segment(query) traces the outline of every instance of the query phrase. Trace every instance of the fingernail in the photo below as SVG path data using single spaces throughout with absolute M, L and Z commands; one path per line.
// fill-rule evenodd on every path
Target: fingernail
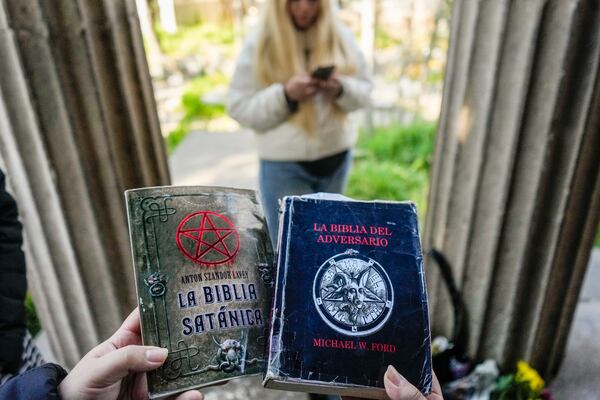
M 152 348 L 146 351 L 145 355 L 147 360 L 151 362 L 163 362 L 166 358 L 168 354 L 168 350 L 164 348 L 160 348 L 156 347 L 157 348 Z
M 400 386 L 401 383 L 403 378 L 402 377 L 399 373 L 393 366 L 389 365 L 386 372 L 384 376 L 384 378 L 389 380 L 392 384 L 396 386 Z

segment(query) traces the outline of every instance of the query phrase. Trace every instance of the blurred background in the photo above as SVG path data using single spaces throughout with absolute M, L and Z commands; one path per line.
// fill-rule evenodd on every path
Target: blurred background
M 347 195 L 361 199 L 412 199 L 419 208 L 424 250 L 438 249 L 446 256 L 468 312 L 463 322 L 470 335 L 463 343 L 469 371 L 486 358 L 496 362 L 503 376 L 514 377 L 521 359 L 537 370 L 557 399 L 596 399 L 600 369 L 600 232 L 600 4 L 595 0 L 338 0 L 340 15 L 354 34 L 370 64 L 375 84 L 371 108 L 352 114 L 361 128 Z M 0 168 L 6 172 L 8 188 L 18 202 L 23 222 L 28 273 L 28 325 L 47 358 L 71 367 L 93 346 L 108 336 L 136 304 L 123 191 L 135 187 L 167 185 L 215 185 L 257 188 L 258 163 L 252 133 L 240 127 L 225 111 L 226 92 L 244 36 L 255 29 L 262 0 L 166 0 L 78 1 L 0 0 Z M 435 262 L 425 255 L 432 334 L 457 340 L 453 305 Z M 208 399 L 302 398 L 306 395 L 262 390 L 257 380 L 238 380 L 208 392 Z
M 225 111 L 225 99 L 239 50 L 246 34 L 256 27 L 261 1 L 232 0 L 136 1 L 163 134 L 167 144 L 174 181 L 181 184 L 220 184 L 256 188 L 257 161 L 253 155 L 253 142 L 250 133 L 243 130 Z M 426 211 L 426 198 L 436 122 L 440 109 L 445 64 L 448 45 L 451 7 L 447 0 L 414 1 L 410 0 L 346 0 L 339 3 L 341 19 L 351 28 L 371 66 L 375 84 L 372 108 L 352 116 L 359 122 L 361 134 L 356 159 L 347 194 L 352 197 L 366 199 L 414 199 L 423 217 Z M 190 158 L 196 158 L 196 168 Z

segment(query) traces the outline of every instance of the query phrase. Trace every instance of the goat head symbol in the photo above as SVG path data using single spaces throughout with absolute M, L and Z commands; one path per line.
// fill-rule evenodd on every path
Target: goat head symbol
M 358 273 L 346 272 L 338 267 L 335 267 L 336 272 L 329 285 L 325 286 L 330 292 L 323 298 L 326 300 L 335 300 L 341 302 L 340 310 L 348 313 L 349 321 L 355 324 L 358 322 L 358 318 L 364 313 L 364 310 L 369 303 L 382 303 L 384 301 L 368 287 L 369 274 L 370 268 L 366 268 Z

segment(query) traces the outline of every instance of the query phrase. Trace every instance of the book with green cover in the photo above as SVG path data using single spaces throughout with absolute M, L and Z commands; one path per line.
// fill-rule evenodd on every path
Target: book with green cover
M 206 386 L 238 377 L 262 373 L 265 366 L 265 344 L 272 285 L 272 250 L 262 210 L 255 191 L 215 187 L 153 187 L 125 191 L 138 301 L 140 310 L 143 344 L 167 348 L 169 352 L 167 360 L 161 368 L 148 374 L 148 386 L 151 398 L 162 398 L 181 391 Z

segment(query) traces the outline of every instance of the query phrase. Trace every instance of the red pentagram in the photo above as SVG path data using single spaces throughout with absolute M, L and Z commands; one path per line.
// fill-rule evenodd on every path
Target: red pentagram
M 240 245 L 239 236 L 233 224 L 229 219 L 222 215 L 211 211 L 204 210 L 190 214 L 183 218 L 178 227 L 177 232 L 176 241 L 179 248 L 185 256 L 198 264 L 212 266 L 226 263 L 232 260 L 238 252 Z

